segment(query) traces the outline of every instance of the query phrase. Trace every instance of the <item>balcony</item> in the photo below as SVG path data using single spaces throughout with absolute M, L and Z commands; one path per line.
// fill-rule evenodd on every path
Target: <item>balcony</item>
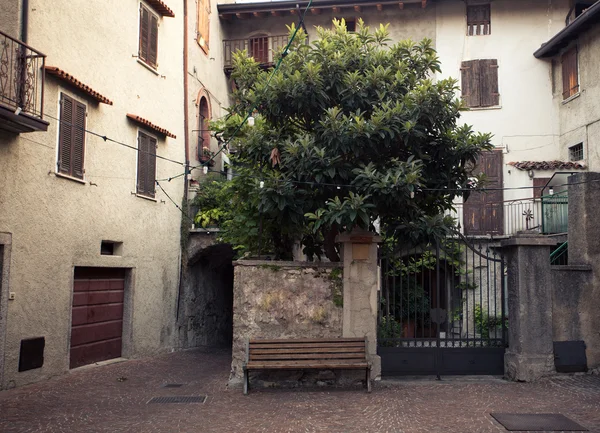
M 454 210 L 446 212 L 446 215 L 453 217 L 460 225 L 460 232 L 467 236 L 511 236 L 520 231 L 533 230 L 546 235 L 565 234 L 568 230 L 568 198 L 566 192 L 558 194 L 544 196 L 540 198 L 527 198 L 487 204 L 477 207 L 467 207 L 461 203 L 454 204 Z
M 288 42 L 288 35 L 278 35 L 272 36 L 259 35 L 244 39 L 232 39 L 223 41 L 224 68 L 226 72 L 230 72 L 233 67 L 233 54 L 237 51 L 246 50 L 249 56 L 253 57 L 261 66 L 266 68 L 271 66 L 276 62 L 277 58 L 276 54 L 280 51 L 284 49 Z
M 44 77 L 45 55 L 38 51 L 0 31 L 0 129 L 16 133 L 39 131 L 46 131 L 49 123 L 43 120 Z

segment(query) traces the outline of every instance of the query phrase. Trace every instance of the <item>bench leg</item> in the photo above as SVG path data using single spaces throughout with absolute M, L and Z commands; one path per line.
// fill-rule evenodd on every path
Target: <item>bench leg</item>
M 249 391 L 249 379 L 248 370 L 246 369 L 244 369 L 244 376 L 243 391 L 244 395 L 247 395 Z
M 367 392 L 370 393 L 371 391 L 371 383 L 370 374 L 371 370 L 372 369 L 368 368 L 366 370 L 366 380 Z

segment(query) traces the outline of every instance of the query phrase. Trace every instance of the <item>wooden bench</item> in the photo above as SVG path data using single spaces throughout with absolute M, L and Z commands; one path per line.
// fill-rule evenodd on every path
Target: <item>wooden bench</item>
M 244 376 L 244 394 L 248 394 L 249 388 L 249 370 L 278 370 L 285 369 L 292 370 L 315 369 L 364 369 L 367 391 L 371 392 L 370 374 L 371 366 L 367 359 L 367 340 L 358 338 L 335 338 L 333 339 L 279 339 L 275 340 L 255 339 L 247 341 L 246 361 L 243 366 Z

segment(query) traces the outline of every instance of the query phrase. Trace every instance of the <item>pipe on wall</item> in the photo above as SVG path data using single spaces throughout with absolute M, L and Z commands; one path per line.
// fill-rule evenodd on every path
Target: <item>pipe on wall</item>
M 28 26 L 29 4 L 29 0 L 22 0 L 21 19 L 20 40 L 25 43 L 29 42 L 28 41 Z

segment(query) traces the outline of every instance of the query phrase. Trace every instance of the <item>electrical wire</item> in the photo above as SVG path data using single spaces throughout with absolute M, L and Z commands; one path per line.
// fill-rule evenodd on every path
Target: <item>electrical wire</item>
M 162 186 L 159 181 L 155 181 L 156 185 L 160 188 L 165 195 L 175 206 L 182 214 L 185 218 L 187 218 L 190 222 L 194 223 L 194 220 L 187 215 L 184 211 L 170 196 L 165 190 Z

